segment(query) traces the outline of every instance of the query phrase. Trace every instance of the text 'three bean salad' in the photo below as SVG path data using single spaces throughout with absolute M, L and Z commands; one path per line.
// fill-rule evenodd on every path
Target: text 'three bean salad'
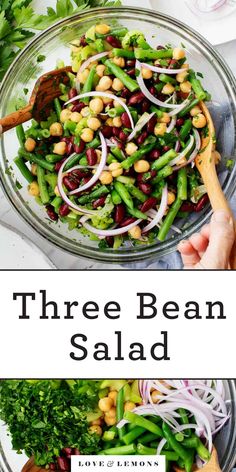
M 72 43 L 72 69 L 69 73 L 70 85 L 60 84 L 61 95 L 54 101 L 49 119 L 39 122 L 33 120 L 30 128 L 25 133 L 21 125 L 16 129 L 21 145 L 15 163 L 29 183 L 29 194 L 45 207 L 48 217 L 55 222 L 59 220 L 69 225 L 69 229 L 77 229 L 99 243 L 100 249 L 110 247 L 117 249 L 128 241 L 138 244 L 151 243 L 156 240 L 164 241 L 171 229 L 178 230 L 173 223 L 176 218 L 184 218 L 193 212 L 200 212 L 209 200 L 199 173 L 194 164 L 194 160 L 201 150 L 201 136 L 207 136 L 209 132 L 206 119 L 201 106 L 204 101 L 210 99 L 199 79 L 200 73 L 194 72 L 186 62 L 184 47 L 158 46 L 154 49 L 148 44 L 142 32 L 122 28 L 111 29 L 107 24 L 98 24 L 89 29 L 86 34 Z

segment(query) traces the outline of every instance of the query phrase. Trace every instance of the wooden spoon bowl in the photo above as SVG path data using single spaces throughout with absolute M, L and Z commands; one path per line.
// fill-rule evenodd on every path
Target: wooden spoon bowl
M 196 467 L 192 470 L 195 472 L 199 471 L 200 472 L 221 472 L 221 470 L 218 459 L 218 455 L 216 450 L 213 446 L 213 449 L 210 460 L 209 461 L 203 468 L 199 469 Z M 175 472 L 183 472 L 183 469 L 181 469 L 176 466 L 174 466 L 174 468 Z

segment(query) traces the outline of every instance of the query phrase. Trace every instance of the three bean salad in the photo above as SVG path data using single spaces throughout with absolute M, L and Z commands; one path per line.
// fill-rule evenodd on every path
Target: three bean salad
M 118 248 L 123 245 L 150 244 L 157 240 L 164 241 L 171 231 L 180 231 L 174 222 L 204 208 L 208 201 L 207 193 L 194 162 L 196 157 L 201 151 L 201 138 L 209 134 L 207 122 L 201 105 L 211 97 L 203 88 L 200 78 L 202 73 L 193 71 L 187 62 L 184 46 L 158 45 L 153 49 L 147 42 L 142 32 L 121 27 L 112 28 L 106 24 L 97 24 L 90 28 L 85 35 L 71 44 L 72 65 L 69 74 L 70 85 L 60 84 L 61 95 L 55 99 L 49 117 L 41 121 L 32 120 L 31 126 L 25 131 L 22 126 L 17 126 L 17 134 L 21 145 L 15 163 L 29 183 L 28 191 L 45 209 L 49 218 L 54 222 L 60 221 L 68 225 L 70 230 L 76 229 L 97 243 L 100 248 Z M 57 67 L 64 67 L 60 60 Z

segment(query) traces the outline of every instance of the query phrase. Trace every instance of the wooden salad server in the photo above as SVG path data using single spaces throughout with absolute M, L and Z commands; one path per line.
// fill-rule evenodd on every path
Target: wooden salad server
M 205 115 L 207 122 L 209 131 L 207 136 L 201 136 L 201 148 L 200 152 L 197 156 L 195 162 L 198 170 L 201 175 L 202 179 L 207 191 L 213 211 L 220 210 L 226 210 L 234 220 L 234 216 L 227 200 L 224 194 L 219 181 L 216 170 L 216 162 L 215 139 L 215 131 L 212 119 L 208 109 L 204 102 L 200 102 L 200 106 L 204 115 Z M 235 241 L 231 256 L 230 265 L 231 269 L 236 269 L 236 243 Z M 235 234 L 236 232 L 236 222 L 235 225 Z
M 218 457 L 216 449 L 213 446 L 213 450 L 211 456 L 211 457 L 207 464 L 202 467 L 204 468 L 199 469 L 195 467 L 193 470 L 195 472 L 221 472 L 221 469 L 218 461 Z M 174 468 L 175 472 L 183 472 L 183 469 L 181 469 L 176 466 L 174 466 Z
M 31 457 L 24 466 L 21 472 L 48 472 L 48 468 L 47 470 L 44 468 L 40 466 L 35 465 L 33 456 Z
M 21 124 L 33 118 L 39 121 L 49 115 L 52 101 L 61 95 L 61 92 L 59 88 L 59 83 L 69 84 L 69 78 L 67 73 L 71 71 L 71 67 L 66 67 L 60 69 L 54 70 L 43 75 L 38 79 L 33 89 L 30 99 L 29 104 L 23 108 L 8 115 L 0 120 L 0 134 Z

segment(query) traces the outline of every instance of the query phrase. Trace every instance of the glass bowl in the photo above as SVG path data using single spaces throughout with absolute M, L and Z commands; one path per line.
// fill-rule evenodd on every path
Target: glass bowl
M 235 380 L 229 379 L 224 381 L 224 383 L 226 394 L 227 406 L 231 414 L 230 418 L 226 425 L 216 437 L 215 443 L 218 453 L 219 460 L 222 472 L 232 472 L 232 468 L 235 466 L 236 460 L 236 430 L 235 426 L 236 416 L 236 389 Z M 20 471 L 28 459 L 25 454 L 20 455 L 13 451 L 10 437 L 7 433 L 7 427 L 0 421 L 0 472 L 11 472 Z
M 218 149 L 222 155 L 222 160 L 219 168 L 220 179 L 226 196 L 229 200 L 235 190 L 236 178 L 235 166 L 229 173 L 226 168 L 226 161 L 230 158 L 235 160 L 236 83 L 233 74 L 222 58 L 206 40 L 186 25 L 172 18 L 149 10 L 128 7 L 118 8 L 94 9 L 61 21 L 40 34 L 23 50 L 9 69 L 5 77 L 0 90 L 0 117 L 14 110 L 17 97 L 27 98 L 38 76 L 53 69 L 58 58 L 64 60 L 66 65 L 70 63 L 70 52 L 69 43 L 80 36 L 96 22 L 102 21 L 111 25 L 118 22 L 130 29 L 140 29 L 146 34 L 148 40 L 155 48 L 157 44 L 165 44 L 182 45 L 186 48 L 188 61 L 196 71 L 200 71 L 204 74 L 203 82 L 204 86 L 212 95 L 212 101 L 210 108 L 216 126 Z M 126 262 L 139 261 L 153 257 L 158 258 L 175 250 L 180 240 L 189 236 L 200 229 L 210 216 L 210 207 L 206 207 L 200 214 L 196 214 L 182 223 L 182 232 L 170 234 L 167 240 L 162 243 L 158 242 L 148 245 L 131 245 L 115 250 L 111 249 L 103 250 L 98 249 L 97 242 L 93 242 L 75 230 L 69 231 L 66 225 L 49 221 L 45 212 L 27 193 L 27 184 L 12 163 L 17 153 L 18 143 L 14 129 L 4 134 L 1 141 L 1 179 L 4 190 L 13 206 L 29 225 L 42 236 L 55 245 L 71 253 L 104 262 Z M 37 62 L 38 55 L 46 56 L 45 61 L 41 63 Z M 26 88 L 30 91 L 27 97 L 23 96 Z

